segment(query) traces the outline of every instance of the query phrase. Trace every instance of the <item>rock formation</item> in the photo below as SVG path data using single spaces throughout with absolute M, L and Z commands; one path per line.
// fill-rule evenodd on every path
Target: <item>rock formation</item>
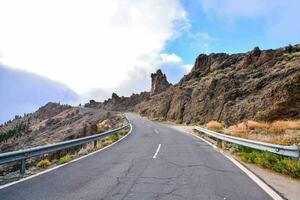
M 110 99 L 102 103 L 98 103 L 100 108 L 126 111 L 128 110 L 137 112 L 148 117 L 165 119 L 170 120 L 181 120 L 187 123 L 203 123 L 212 120 L 222 121 L 228 124 L 234 123 L 248 119 L 263 120 L 270 120 L 294 118 L 300 118 L 300 45 L 296 45 L 291 48 L 281 48 L 274 50 L 260 50 L 257 46 L 251 52 L 228 55 L 224 53 L 213 53 L 209 55 L 201 54 L 197 57 L 194 66 L 189 74 L 185 75 L 176 85 L 172 86 L 167 82 L 165 77 L 160 70 L 156 73 L 151 75 L 152 81 L 151 93 L 146 92 L 128 97 L 121 97 L 117 102 Z
M 85 107 L 93 108 L 97 108 L 106 110 L 115 111 L 134 111 L 134 107 L 138 104 L 149 99 L 150 97 L 150 93 L 148 92 L 143 92 L 139 94 L 133 94 L 129 97 L 119 97 L 117 94 L 113 93 L 111 98 L 108 99 L 103 102 L 90 102 L 86 104 L 85 103 Z
M 152 73 L 151 76 L 152 81 L 151 88 L 151 93 L 150 91 L 151 96 L 158 94 L 170 87 L 171 85 L 167 80 L 166 75 L 162 73 L 162 72 L 159 68 L 156 73 Z

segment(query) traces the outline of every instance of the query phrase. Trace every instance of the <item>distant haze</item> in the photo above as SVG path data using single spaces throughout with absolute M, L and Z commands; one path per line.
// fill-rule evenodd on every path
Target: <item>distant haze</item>
M 59 83 L 37 75 L 20 70 L 16 70 L 0 65 L 0 124 L 8 120 L 12 119 L 16 115 L 22 115 L 25 113 L 33 112 L 39 107 L 45 104 L 50 101 L 54 102 L 69 103 L 77 103 L 79 99 L 78 95 L 73 91 L 64 85 Z

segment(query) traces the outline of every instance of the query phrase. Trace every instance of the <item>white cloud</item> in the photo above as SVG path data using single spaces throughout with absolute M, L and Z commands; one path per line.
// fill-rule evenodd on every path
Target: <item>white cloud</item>
M 193 64 L 187 64 L 185 65 L 182 66 L 187 70 L 185 71 L 190 72 L 193 67 Z
M 261 21 L 264 25 L 266 34 L 272 38 L 279 39 L 284 39 L 288 38 L 292 40 L 299 40 L 300 30 L 300 26 L 297 25 L 299 20 L 299 14 L 300 0 L 285 0 L 283 1 L 269 0 L 206 0 L 200 0 L 203 9 L 207 16 L 221 20 L 224 24 L 232 26 L 233 25 L 240 20 L 245 19 L 256 19 Z
M 170 54 L 163 53 L 159 55 L 161 59 L 161 62 L 166 62 L 177 63 L 182 62 L 182 59 L 174 53 Z
M 189 27 L 184 10 L 178 0 L 153 0 L 149 1 L 127 0 L 104 0 L 100 1 L 94 0 L 87 1 L 79 0 L 53 0 L 49 1 L 31 0 L 26 1 L 18 0 L 0 0 L 0 7 L 0 61 L 6 65 L 34 72 L 64 83 L 79 93 L 86 95 L 95 95 L 92 91 L 108 91 L 123 87 L 126 82 L 135 82 L 139 80 L 144 80 L 145 74 L 152 72 L 157 68 L 156 63 L 167 41 L 179 35 L 180 31 Z M 175 55 L 168 56 L 163 59 L 178 61 Z M 122 92 L 127 94 L 135 91 L 125 88 Z

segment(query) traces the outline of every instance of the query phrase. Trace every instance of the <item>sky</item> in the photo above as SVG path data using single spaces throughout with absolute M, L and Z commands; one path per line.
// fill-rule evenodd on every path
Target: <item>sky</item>
M 300 6 L 300 0 L 162 0 L 63 0 L 0 0 L 0 64 L 16 69 L 24 70 L 64 84 L 81 96 L 83 100 L 93 99 L 102 100 L 110 96 L 112 92 L 125 96 L 150 89 L 150 74 L 160 68 L 167 74 L 168 80 L 174 84 L 191 69 L 197 56 L 202 53 L 222 52 L 231 53 L 246 52 L 258 46 L 262 49 L 276 48 L 300 42 L 300 30 L 298 10 Z
M 23 116 L 24 113 L 29 113 L 34 111 L 49 102 L 58 102 L 63 104 L 68 102 L 68 104 L 73 103 L 78 105 L 78 101 L 80 101 L 80 97 L 78 97 L 76 93 L 63 84 L 53 81 L 47 79 L 47 78 L 31 73 L 16 69 L 12 69 L 5 66 L 0 65 L 0 92 L 1 96 L 0 101 L 0 124 L 4 123 L 4 122 L 14 118 L 17 115 Z

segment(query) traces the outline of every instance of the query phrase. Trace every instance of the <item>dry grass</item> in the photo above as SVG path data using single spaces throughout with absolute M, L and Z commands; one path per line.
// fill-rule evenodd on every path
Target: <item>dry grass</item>
M 242 122 L 243 123 L 240 123 L 236 125 L 231 126 L 228 128 L 230 133 L 235 136 L 241 137 L 246 134 L 248 133 L 248 129 L 246 123 Z
M 251 120 L 248 120 L 246 123 L 247 127 L 251 130 L 260 129 L 268 129 L 269 127 L 268 123 L 264 122 L 259 122 Z
M 248 120 L 248 121 L 240 123 L 236 125 L 231 126 L 228 128 L 230 133 L 233 135 L 241 137 L 246 134 L 253 130 L 267 130 L 269 128 L 269 124 L 265 122 L 261 122 L 250 120 Z
M 300 127 L 299 122 L 295 121 L 288 121 L 278 120 L 280 121 L 276 121 L 272 123 L 271 122 L 271 126 L 269 130 L 271 133 L 278 134 L 284 133 L 287 130 L 292 130 L 299 129 Z
M 184 122 L 181 120 L 176 120 L 175 123 L 178 124 L 182 124 Z
M 298 144 L 300 141 L 300 121 L 284 120 L 275 121 L 271 123 L 264 122 L 260 122 L 249 120 L 250 121 L 243 122 L 236 125 L 230 126 L 228 129 L 228 134 L 239 137 L 260 141 L 277 144 Z
M 222 124 L 216 121 L 211 121 L 206 124 L 207 128 L 212 130 L 215 131 L 223 131 L 224 128 Z

